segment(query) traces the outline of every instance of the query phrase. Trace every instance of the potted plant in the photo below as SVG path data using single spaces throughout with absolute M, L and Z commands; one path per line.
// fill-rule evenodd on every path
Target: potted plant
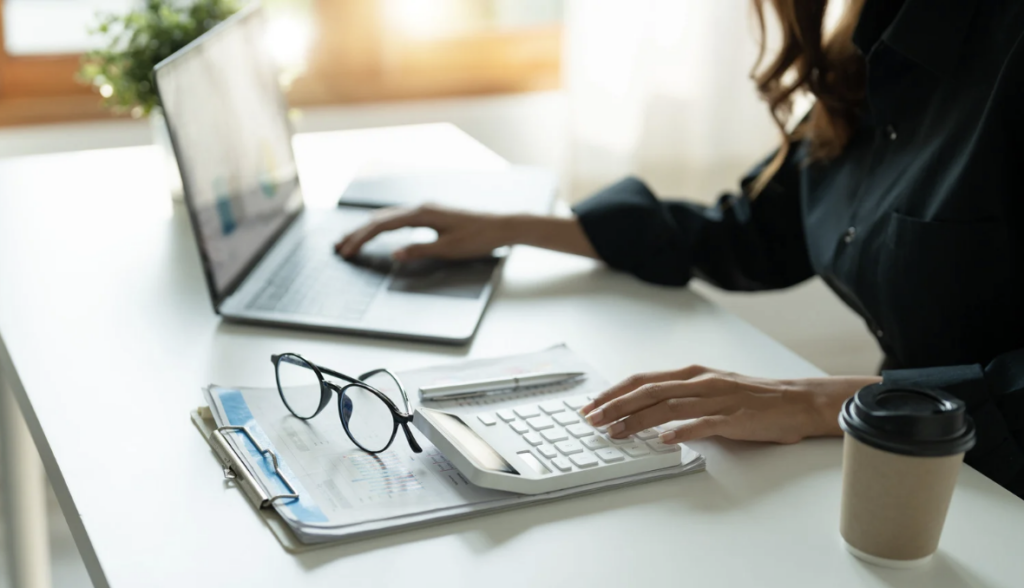
M 91 33 L 105 38 L 105 46 L 84 55 L 78 77 L 80 81 L 92 85 L 102 97 L 105 105 L 114 112 L 130 114 L 134 118 L 150 117 L 156 143 L 163 149 L 168 161 L 172 194 L 180 198 L 181 181 L 173 155 L 165 122 L 159 110 L 160 105 L 152 75 L 153 67 L 236 12 L 239 7 L 236 0 L 191 0 L 186 2 L 170 0 L 146 0 L 143 6 L 124 15 L 103 14 Z

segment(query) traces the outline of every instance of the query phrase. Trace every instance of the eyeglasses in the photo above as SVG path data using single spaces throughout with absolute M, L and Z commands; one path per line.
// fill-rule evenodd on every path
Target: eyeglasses
M 408 426 L 412 419 L 407 393 L 397 377 L 386 369 L 373 370 L 355 378 L 317 365 L 294 353 L 272 355 L 278 390 L 282 400 L 290 412 L 299 419 L 307 420 L 319 415 L 330 402 L 334 391 L 338 396 L 338 411 L 342 426 L 353 443 L 368 453 L 379 453 L 389 448 L 400 426 L 412 450 L 417 453 L 423 452 Z M 403 402 L 404 413 L 388 395 L 399 394 Z M 344 381 L 345 385 L 339 385 L 324 378 L 324 374 Z

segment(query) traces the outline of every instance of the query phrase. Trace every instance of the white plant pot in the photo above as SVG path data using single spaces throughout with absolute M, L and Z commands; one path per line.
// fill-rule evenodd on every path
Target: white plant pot
M 182 201 L 184 197 L 182 180 L 177 162 L 171 142 L 166 120 L 159 108 L 154 108 L 149 115 L 149 119 L 153 142 L 159 151 L 159 155 L 161 163 L 160 169 L 164 175 L 163 184 L 168 190 L 173 201 Z

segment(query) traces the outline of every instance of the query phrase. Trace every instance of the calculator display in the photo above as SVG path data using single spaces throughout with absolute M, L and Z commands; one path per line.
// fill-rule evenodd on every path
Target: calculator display
M 479 467 L 483 469 L 515 475 L 520 475 L 518 471 L 510 464 L 483 439 L 457 416 L 439 411 L 429 411 L 431 419 L 437 428 L 443 431 L 450 440 L 468 457 Z

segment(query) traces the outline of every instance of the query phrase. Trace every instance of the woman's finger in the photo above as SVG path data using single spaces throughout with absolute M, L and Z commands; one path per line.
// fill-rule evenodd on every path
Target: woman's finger
M 611 423 L 650 407 L 657 405 L 672 396 L 676 387 L 684 383 L 676 381 L 647 383 L 635 389 L 609 401 L 586 415 L 585 419 L 593 426 L 600 426 Z
M 659 440 L 663 443 L 682 443 L 721 434 L 727 425 L 729 417 L 724 415 L 710 415 L 691 420 L 670 431 L 666 431 L 659 436 Z
M 336 252 L 347 258 L 351 257 L 357 254 L 365 243 L 381 233 L 406 227 L 414 227 L 425 226 L 428 221 L 427 214 L 423 209 L 391 209 L 381 214 L 367 224 L 345 237 L 341 242 L 336 245 Z
M 639 411 L 611 425 L 608 429 L 608 434 L 614 438 L 624 438 L 644 430 L 672 421 L 694 419 L 711 415 L 718 414 L 721 404 L 718 399 L 710 398 L 693 397 L 689 398 L 672 398 L 659 403 L 653 406 Z
M 614 422 L 670 398 L 683 398 L 704 396 L 720 389 L 725 380 L 721 375 L 709 373 L 682 381 L 656 382 L 642 386 L 608 402 L 586 415 L 586 420 L 593 426 L 599 426 Z
M 598 395 L 589 403 L 580 409 L 581 414 L 587 415 L 599 407 L 611 401 L 648 384 L 676 380 L 687 380 L 702 374 L 712 372 L 709 368 L 697 365 L 692 365 L 679 370 L 636 374 L 615 385 Z
M 404 227 L 414 212 L 409 209 L 393 209 L 376 216 L 369 222 L 346 236 L 336 247 L 336 251 L 346 258 L 356 255 L 365 243 L 382 232 Z

